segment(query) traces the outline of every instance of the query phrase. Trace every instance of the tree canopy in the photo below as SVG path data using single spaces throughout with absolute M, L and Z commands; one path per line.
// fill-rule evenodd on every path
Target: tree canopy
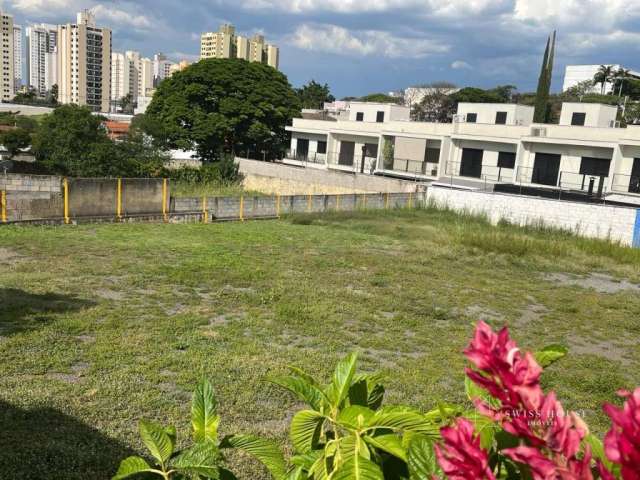
M 402 103 L 402 98 L 391 96 L 387 94 L 381 93 L 374 93 L 372 94 L 366 95 L 359 98 L 358 97 L 358 101 L 366 102 L 387 103 L 391 103 L 398 104 Z
M 280 154 L 288 142 L 285 126 L 296 116 L 300 115 L 300 102 L 285 75 L 271 67 L 259 63 L 236 59 L 207 59 L 196 63 L 164 80 L 158 88 L 146 112 L 154 131 L 149 133 L 162 143 L 174 148 L 193 149 L 203 161 L 216 161 L 225 152 L 250 152 L 257 157 L 274 158 Z
M 300 101 L 302 109 L 322 109 L 325 102 L 333 102 L 336 98 L 330 93 L 330 89 L 327 83 L 323 85 L 312 80 L 302 87 L 296 90 L 296 93 Z

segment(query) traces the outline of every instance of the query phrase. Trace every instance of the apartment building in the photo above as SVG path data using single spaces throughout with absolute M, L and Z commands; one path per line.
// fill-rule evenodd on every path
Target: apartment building
M 64 103 L 72 103 L 80 105 L 85 105 L 95 111 L 108 112 L 110 108 L 112 35 L 110 29 L 97 27 L 95 17 L 90 11 L 86 10 L 77 14 L 77 23 L 58 26 L 58 42 L 57 63 L 59 94 L 59 102 Z
M 277 69 L 279 68 L 279 48 L 273 45 L 267 44 L 263 35 L 254 35 L 251 39 L 237 34 L 234 26 L 229 24 L 225 24 L 220 27 L 219 32 L 206 32 L 201 35 L 201 59 L 214 58 L 238 58 L 253 62 L 257 62 L 265 64 Z
M 291 149 L 283 161 L 288 164 L 308 167 L 385 175 L 427 182 L 444 182 L 468 189 L 486 189 L 488 185 L 496 191 L 524 191 L 528 188 L 534 190 L 538 196 L 561 194 L 562 198 L 572 195 L 593 195 L 635 203 L 640 203 L 640 126 L 616 127 L 616 109 L 606 105 L 565 103 L 559 124 L 534 124 L 531 107 L 496 104 L 460 104 L 454 123 L 426 123 L 382 118 L 378 121 L 371 118 L 332 121 L 295 119 L 292 126 L 287 128 L 291 133 Z
M 45 24 L 27 26 L 26 33 L 26 45 L 27 75 L 26 79 L 27 83 L 39 96 L 44 97 L 57 82 L 57 67 L 56 63 L 57 49 L 57 40 L 58 30 L 57 26 Z
M 171 67 L 173 64 L 163 53 L 159 53 L 154 55 L 153 62 L 153 87 L 157 87 L 162 81 L 170 75 Z
M 153 89 L 153 63 L 151 59 L 141 57 L 140 53 L 135 51 L 128 51 L 124 53 L 113 52 L 111 62 L 111 98 L 112 104 L 117 104 L 124 96 L 131 95 L 134 99 L 140 96 L 146 96 L 148 92 Z
M 17 93 L 24 83 L 23 80 L 23 31 L 22 26 L 14 24 L 13 28 L 14 52 L 14 93 Z
M 14 57 L 15 53 L 14 46 L 14 25 L 12 16 L 0 11 L 0 15 L 2 22 L 2 42 L 0 48 L 0 52 L 2 56 L 2 76 L 0 79 L 0 97 L 3 102 L 8 102 L 12 100 L 15 95 L 15 62 Z

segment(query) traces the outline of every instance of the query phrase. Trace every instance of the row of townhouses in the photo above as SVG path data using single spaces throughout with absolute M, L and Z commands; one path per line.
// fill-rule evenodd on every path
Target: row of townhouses
M 313 168 L 392 176 L 426 182 L 447 182 L 470 188 L 490 188 L 508 191 L 509 186 L 531 186 L 540 190 L 567 190 L 638 203 L 640 192 L 640 125 L 620 128 L 616 122 L 617 106 L 583 103 L 564 103 L 559 124 L 533 124 L 533 107 L 514 104 L 484 104 L 460 103 L 453 123 L 425 123 L 409 121 L 409 108 L 395 105 L 351 102 L 347 114 L 331 120 L 295 119 L 288 129 L 291 133 L 291 147 L 283 162 Z

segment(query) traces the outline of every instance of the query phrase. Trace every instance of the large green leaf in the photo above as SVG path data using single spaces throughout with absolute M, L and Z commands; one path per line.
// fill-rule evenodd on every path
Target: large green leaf
M 421 435 L 413 436 L 411 443 L 410 441 L 407 457 L 407 462 L 409 469 L 411 480 L 431 480 L 439 471 L 439 469 L 434 449 L 434 443 L 432 439 Z
M 320 437 L 322 431 L 322 427 L 326 417 L 317 412 L 309 410 L 302 410 L 293 417 L 290 427 L 290 436 L 293 444 L 297 452 L 306 453 L 317 447 Z
M 332 377 L 332 381 L 326 393 L 330 401 L 335 408 L 337 408 L 347 396 L 355 373 L 357 358 L 357 353 L 353 352 L 344 359 L 338 363 Z
M 216 479 L 220 478 L 220 473 L 219 464 L 221 459 L 218 449 L 214 443 L 210 441 L 205 441 L 197 444 L 184 451 L 173 460 L 172 467 L 183 473 L 200 476 L 209 479 Z
M 140 457 L 135 456 L 131 456 L 122 461 L 116 474 L 111 480 L 122 480 L 141 473 L 146 473 L 154 471 L 145 460 Z
M 384 387 L 381 383 L 381 375 L 361 375 L 354 375 L 348 394 L 350 405 L 358 405 L 367 407 L 376 410 L 381 406 L 385 391 Z
M 192 395 L 191 414 L 191 420 L 195 441 L 198 442 L 208 441 L 217 442 L 217 434 L 220 418 L 216 413 L 217 403 L 212 386 L 209 381 L 205 379 L 198 386 Z
M 371 453 L 364 440 L 359 435 L 350 435 L 342 438 L 335 442 L 337 446 L 334 462 L 337 466 L 350 460 L 355 456 L 363 457 L 367 459 L 371 459 Z
M 351 406 L 344 408 L 339 414 L 337 418 L 338 423 L 346 428 L 354 430 L 359 430 L 363 428 L 374 415 L 375 412 L 366 407 L 355 405 L 351 405 Z
M 376 463 L 361 456 L 357 455 L 344 463 L 343 463 L 333 475 L 331 480 L 384 480 L 383 474 L 381 468 Z
M 544 347 L 542 350 L 534 353 L 534 356 L 536 360 L 541 367 L 545 368 L 551 365 L 567 355 L 569 350 L 564 346 L 555 344 Z
M 383 434 L 385 435 L 373 436 L 365 436 L 364 439 L 368 444 L 378 449 L 396 457 L 406 462 L 407 458 L 407 453 L 402 444 L 402 438 L 395 434 Z
M 222 448 L 232 448 L 244 451 L 250 454 L 259 460 L 269 471 L 274 479 L 280 479 L 287 475 L 287 467 L 285 459 L 279 447 L 272 441 L 251 435 L 232 435 L 224 438 L 219 446 Z
M 163 427 L 155 423 L 142 420 L 139 423 L 139 429 L 142 440 L 152 455 L 160 464 L 165 465 L 172 455 L 173 453 L 174 443 Z
M 473 410 L 464 413 L 464 417 L 468 419 L 473 423 L 475 431 L 480 438 L 481 446 L 484 450 L 489 450 L 493 447 L 495 436 L 501 429 L 499 425 L 489 418 L 480 414 L 477 410 Z
M 286 389 L 296 395 L 299 399 L 307 404 L 315 410 L 320 411 L 323 403 L 326 397 L 320 388 L 315 385 L 310 383 L 304 378 L 296 376 L 288 376 L 286 377 L 276 377 L 269 380 L 273 383 Z
M 377 411 L 369 420 L 366 425 L 368 429 L 379 429 L 377 428 L 390 429 L 396 431 L 407 431 L 418 432 L 436 437 L 439 437 L 439 425 L 430 420 L 421 413 L 411 408 L 397 406 L 399 407 L 384 407 Z

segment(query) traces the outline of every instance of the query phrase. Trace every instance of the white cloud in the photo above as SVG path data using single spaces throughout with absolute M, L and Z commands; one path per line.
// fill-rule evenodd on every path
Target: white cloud
M 352 32 L 339 26 L 322 24 L 304 24 L 299 26 L 289 40 L 292 45 L 305 50 L 321 51 L 341 54 L 362 56 L 367 55 L 375 55 L 393 58 L 419 58 L 438 53 L 443 53 L 449 51 L 449 46 L 435 40 L 420 38 L 411 38 L 394 36 L 388 32 L 371 30 Z
M 640 17 L 640 3 L 634 0 L 516 0 L 513 15 L 515 20 L 539 23 L 547 23 L 551 22 L 564 26 L 577 25 L 595 29 L 609 28 L 613 25 L 633 17 Z
M 152 28 L 153 22 L 150 18 L 137 12 L 114 8 L 110 6 L 106 6 L 102 4 L 98 4 L 91 9 L 95 14 L 97 19 L 105 22 L 105 24 L 110 24 L 115 27 L 127 26 L 139 30 L 148 30 Z
M 464 61 L 460 60 L 456 60 L 451 64 L 451 68 L 454 69 L 458 70 L 463 69 L 470 69 L 472 68 L 470 64 Z

